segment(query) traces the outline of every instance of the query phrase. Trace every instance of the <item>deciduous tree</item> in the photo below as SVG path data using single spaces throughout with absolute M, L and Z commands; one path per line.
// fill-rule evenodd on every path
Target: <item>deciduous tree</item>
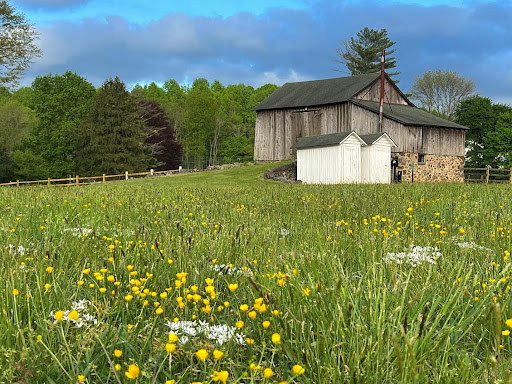
M 14 87 L 18 84 L 18 80 L 25 70 L 30 64 L 35 57 L 39 57 L 41 53 L 40 49 L 36 46 L 35 42 L 38 38 L 39 34 L 32 25 L 28 23 L 24 15 L 16 12 L 14 8 L 5 0 L 0 0 L 0 86 Z
M 448 116 L 449 119 L 453 119 L 456 108 L 459 102 L 473 94 L 476 88 L 476 84 L 473 80 L 464 78 L 455 72 L 442 70 L 441 69 L 426 72 L 422 75 L 415 78 L 411 91 L 412 98 L 419 101 L 424 108 L 429 111 L 435 111 L 441 114 Z

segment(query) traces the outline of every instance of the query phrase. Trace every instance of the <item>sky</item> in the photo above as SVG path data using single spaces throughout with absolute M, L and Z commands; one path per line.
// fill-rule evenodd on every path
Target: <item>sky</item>
M 29 85 L 36 76 L 63 73 L 70 70 L 82 76 L 96 86 L 100 86 L 106 79 L 117 76 L 130 87 L 136 84 L 162 83 L 170 78 L 187 85 L 200 76 L 212 81 L 216 79 L 225 85 L 242 83 L 256 87 L 269 83 L 280 85 L 289 82 L 321 79 L 351 75 L 346 68 L 336 63 L 336 50 L 363 28 L 386 29 L 389 37 L 395 43 L 399 87 L 405 92 L 409 92 L 415 78 L 427 71 L 438 69 L 452 71 L 476 82 L 478 94 L 491 98 L 495 102 L 512 104 L 512 0 L 491 1 L 473 0 L 337 0 L 216 0 L 10 0 L 11 5 L 24 14 L 40 33 L 39 45 L 43 53 L 25 73 L 21 85 Z

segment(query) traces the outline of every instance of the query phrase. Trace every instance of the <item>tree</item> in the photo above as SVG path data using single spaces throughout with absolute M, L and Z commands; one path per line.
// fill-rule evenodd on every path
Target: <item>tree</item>
M 87 114 L 89 106 L 96 92 L 94 86 L 78 75 L 68 70 L 64 75 L 49 75 L 37 77 L 32 84 L 32 90 L 27 101 L 34 110 L 40 120 L 33 130 L 31 135 L 20 149 L 33 152 L 28 158 L 37 159 L 39 168 L 46 170 L 37 178 L 56 177 L 68 177 L 76 173 L 74 134 L 82 134 L 76 130 L 81 121 Z
M 380 71 L 381 63 L 381 54 L 382 50 L 386 50 L 386 56 L 385 69 L 391 69 L 396 67 L 396 62 L 395 58 L 391 56 L 395 51 L 395 49 L 390 49 L 395 43 L 388 38 L 386 28 L 379 31 L 366 27 L 357 33 L 357 38 L 350 37 L 350 40 L 343 42 L 343 46 L 336 49 L 337 58 L 334 61 L 340 64 L 345 65 L 352 75 L 358 75 L 362 74 L 375 73 Z M 388 73 L 389 77 L 399 74 L 399 72 Z M 344 71 L 341 68 L 337 68 L 336 71 Z
M 143 120 L 135 98 L 126 89 L 125 84 L 118 77 L 107 80 L 97 92 L 87 115 L 78 128 L 76 136 L 77 160 L 78 169 L 81 174 L 92 175 L 105 174 L 118 174 L 126 171 L 137 172 L 146 170 L 155 165 L 155 160 L 144 145 L 146 137 Z
M 138 104 L 141 111 L 141 115 L 145 123 L 145 129 L 147 136 L 145 143 L 150 148 L 151 154 L 155 157 L 159 164 L 156 169 L 161 170 L 167 170 L 176 169 L 181 165 L 182 147 L 176 140 L 175 134 L 170 122 L 164 111 L 156 101 L 139 100 Z
M 14 8 L 5 0 L 0 0 L 0 86 L 14 87 L 18 84 L 18 80 L 24 71 L 30 64 L 35 57 L 41 56 L 41 51 L 34 43 L 39 37 L 38 33 L 31 24 L 28 23 L 24 15 L 20 13 L 16 13 Z
M 490 98 L 474 95 L 463 100 L 458 104 L 454 114 L 454 121 L 459 124 L 463 125 L 470 128 L 466 133 L 466 147 L 469 149 L 466 155 L 466 164 L 471 167 L 483 167 L 492 163 L 497 156 L 493 149 L 489 149 L 489 137 L 496 138 L 490 134 L 496 130 L 498 119 L 501 114 L 508 112 L 512 112 L 512 107 L 501 104 L 493 104 Z
M 452 71 L 444 71 L 440 69 L 426 72 L 422 75 L 415 78 L 411 91 L 412 98 L 419 101 L 428 112 L 434 111 L 447 116 L 452 121 L 456 108 L 459 102 L 471 95 L 476 90 L 476 85 L 474 81 L 463 77 Z
M 497 118 L 495 130 L 486 135 L 486 146 L 485 150 L 487 153 L 487 157 L 491 159 L 490 165 L 497 167 L 512 168 L 512 107 L 510 111 L 502 113 Z

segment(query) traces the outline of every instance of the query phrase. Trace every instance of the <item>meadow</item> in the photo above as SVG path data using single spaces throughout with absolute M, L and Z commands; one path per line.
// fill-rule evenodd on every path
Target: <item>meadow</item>
M 0 383 L 277 383 L 511 383 L 512 327 L 511 257 L 512 191 L 510 185 L 422 184 L 312 186 L 286 184 L 260 179 L 266 165 L 228 170 L 77 187 L 5 187 L 0 190 Z

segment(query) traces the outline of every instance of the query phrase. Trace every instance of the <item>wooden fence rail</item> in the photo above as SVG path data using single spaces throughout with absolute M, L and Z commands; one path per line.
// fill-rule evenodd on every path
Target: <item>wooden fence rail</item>
M 157 171 L 151 170 L 147 172 L 130 173 L 127 171 L 121 174 L 109 175 L 104 174 L 101 176 L 90 176 L 80 177 L 77 175 L 73 177 L 69 178 L 52 179 L 50 178 L 42 180 L 28 181 L 17 181 L 6 183 L 0 183 L 0 186 L 11 186 L 34 185 L 63 186 L 73 186 L 86 185 L 96 183 L 103 183 L 111 181 L 128 180 L 131 178 L 138 177 L 153 176 L 167 174 L 173 174 L 181 172 L 181 166 L 180 169 L 175 170 Z
M 512 168 L 492 168 L 488 166 L 484 168 L 464 168 L 464 181 L 472 183 L 512 183 Z

